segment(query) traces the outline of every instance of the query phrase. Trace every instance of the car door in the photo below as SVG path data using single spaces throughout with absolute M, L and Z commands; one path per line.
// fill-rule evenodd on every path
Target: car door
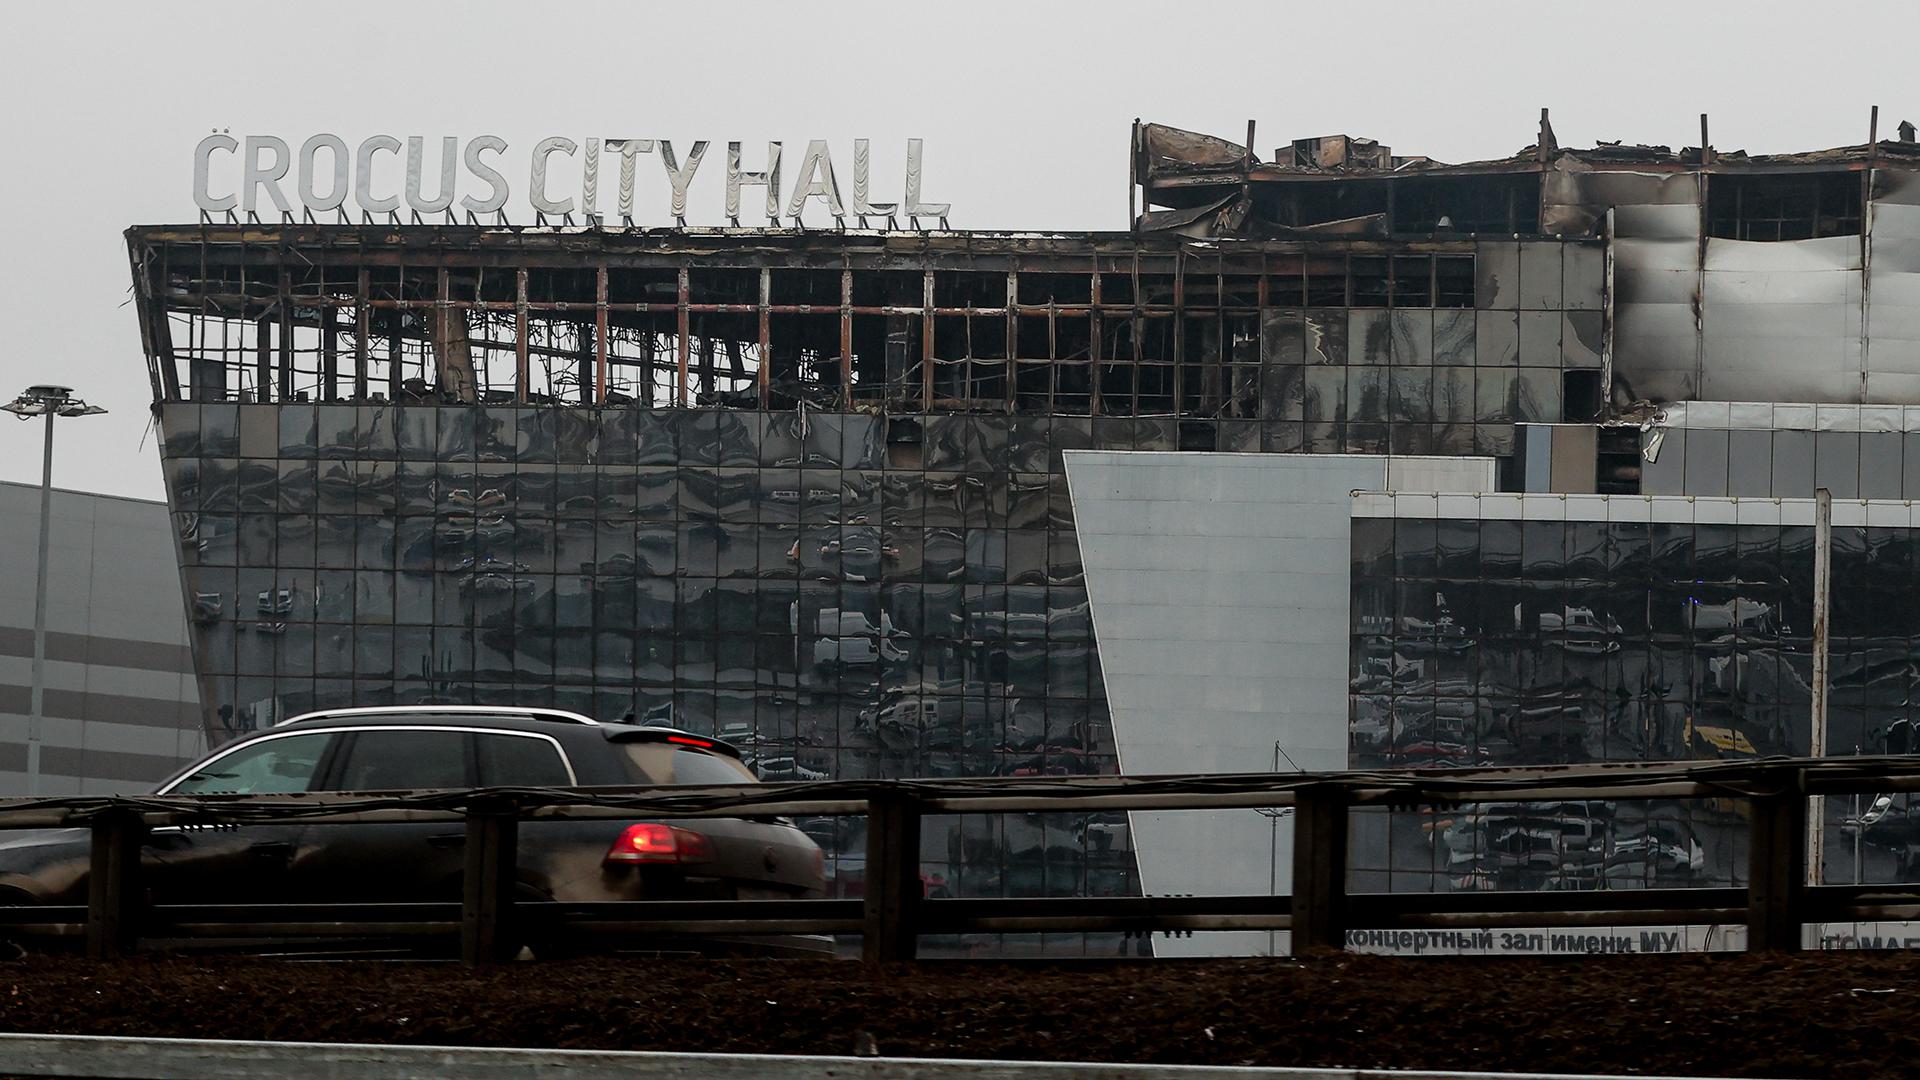
M 459 900 L 464 866 L 464 830 L 460 822 L 408 822 L 346 823 L 312 822 L 302 830 L 289 874 L 290 891 L 297 902 L 406 902 Z M 469 730 L 429 725 L 371 725 L 347 731 L 318 790 L 358 793 L 475 787 L 472 736 Z
M 519 880 L 541 895 L 570 895 L 572 884 L 583 879 L 599 880 L 605 855 L 624 825 L 617 821 L 547 819 L 523 821 L 518 827 L 517 874 Z M 579 783 L 573 766 L 563 747 L 549 734 L 496 730 L 474 733 L 479 783 L 483 787 L 569 787 Z
M 287 820 L 241 825 L 193 825 L 157 827 L 150 833 L 143 862 L 154 903 L 258 903 L 279 901 L 287 896 L 289 867 L 303 826 L 299 821 Z M 285 794 L 312 791 L 335 745 L 333 732 L 292 732 L 260 736 L 214 754 L 188 773 L 162 788 L 160 795 L 208 795 Z

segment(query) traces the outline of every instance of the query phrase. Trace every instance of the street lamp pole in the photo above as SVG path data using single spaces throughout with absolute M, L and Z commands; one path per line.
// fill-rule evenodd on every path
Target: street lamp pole
M 31 671 L 30 711 L 27 730 L 27 780 L 29 797 L 41 795 L 41 750 L 44 710 L 44 678 L 49 580 L 52 464 L 55 417 L 97 415 L 107 411 L 74 397 L 70 388 L 50 385 L 31 386 L 13 401 L 0 407 L 23 420 L 44 416 L 43 470 L 40 497 L 40 511 L 34 629 L 34 648 Z
M 38 797 L 41 793 L 41 747 L 44 710 L 44 675 L 50 551 L 51 487 L 55 409 L 44 409 L 43 474 L 40 495 L 37 569 L 30 707 L 27 735 L 27 772 L 29 797 Z

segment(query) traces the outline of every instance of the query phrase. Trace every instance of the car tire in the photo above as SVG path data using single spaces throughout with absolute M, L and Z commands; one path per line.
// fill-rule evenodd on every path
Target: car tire
M 508 954 L 516 958 L 524 958 L 530 955 L 533 960 L 544 961 L 573 959 L 585 954 L 576 935 L 563 928 L 535 930 L 521 929 L 515 935 L 509 946 Z M 515 902 L 548 902 L 555 898 L 531 884 L 523 882 L 516 887 Z

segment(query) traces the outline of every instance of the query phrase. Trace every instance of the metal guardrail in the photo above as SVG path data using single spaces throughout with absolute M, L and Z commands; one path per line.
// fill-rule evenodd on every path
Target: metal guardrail
M 1341 948 L 1348 929 L 1465 928 L 1745 922 L 1750 950 L 1798 951 L 1805 922 L 1920 919 L 1920 886 L 1810 886 L 1805 883 L 1808 796 L 1920 790 L 1920 761 L 1909 757 L 1423 771 L 1081 778 L 860 781 L 675 788 L 497 789 L 364 794 L 0 800 L 0 829 L 84 825 L 93 833 L 87 908 L 0 907 L 0 921 L 84 928 L 91 956 L 114 957 L 153 937 L 460 934 L 462 958 L 473 964 L 501 960 L 513 927 L 562 924 L 605 931 L 692 934 L 860 933 L 865 960 L 913 960 L 922 933 L 1289 929 L 1295 948 Z M 1347 894 L 1348 811 L 1359 807 L 1653 798 L 1743 799 L 1751 825 L 1746 887 L 1534 892 Z M 929 814 L 1255 808 L 1294 807 L 1293 891 L 1290 895 L 925 899 L 919 882 L 920 819 Z M 513 898 L 517 831 L 521 820 L 724 817 L 744 815 L 866 815 L 866 893 L 863 899 L 526 903 Z M 244 824 L 288 819 L 340 822 L 463 822 L 466 831 L 464 892 L 460 904 L 143 905 L 139 885 L 140 847 L 147 830 L 166 825 Z
M 447 1080 L 740 1080 L 1168 1080 L 1601 1080 L 1583 1075 L 1351 1069 L 1277 1068 L 853 1057 L 546 1050 L 24 1035 L 0 1035 L 0 1075 L 27 1078 L 86 1078 L 90 1080 Z

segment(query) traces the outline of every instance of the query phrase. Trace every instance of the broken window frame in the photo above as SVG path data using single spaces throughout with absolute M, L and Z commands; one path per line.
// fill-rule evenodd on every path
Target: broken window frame
M 1763 172 L 1720 171 L 1705 175 L 1704 213 L 1708 237 L 1753 242 L 1784 242 L 1842 236 L 1862 236 L 1865 224 L 1863 183 L 1858 172 L 1826 170 L 1817 171 Z
M 243 240 L 220 249 L 192 234 L 157 239 L 140 255 L 148 290 L 156 388 L 167 399 L 366 402 L 378 400 L 783 409 L 804 401 L 821 409 L 1263 420 L 1260 328 L 1269 311 L 1319 308 L 1471 306 L 1471 241 L 1281 241 L 1202 251 L 1177 243 L 1100 238 L 1044 245 L 1006 244 L 907 254 L 810 239 L 746 251 L 660 244 L 643 249 L 604 241 L 600 250 L 467 252 L 490 241 L 476 229 L 465 245 L 408 244 L 398 253 L 288 237 L 274 250 Z M 471 398 L 441 392 L 449 356 L 464 351 L 472 368 Z

